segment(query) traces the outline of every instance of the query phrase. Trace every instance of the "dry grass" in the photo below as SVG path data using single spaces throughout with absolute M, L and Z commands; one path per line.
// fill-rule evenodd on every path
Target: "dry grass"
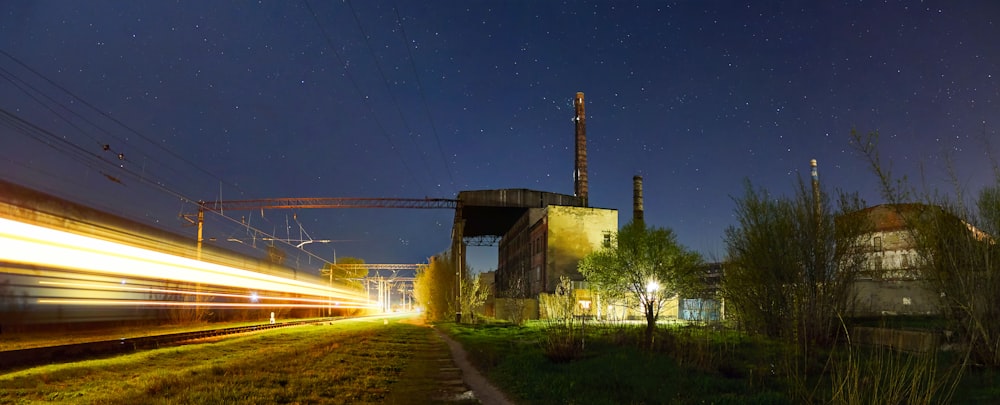
M 393 319 L 386 324 L 380 319 L 344 321 L 326 325 L 291 327 L 227 339 L 219 342 L 160 349 L 107 359 L 41 367 L 0 375 L 0 403 L 38 403 L 42 402 L 115 404 L 242 403 L 385 403 L 395 385 L 410 367 L 425 368 L 430 359 L 415 361 L 414 352 L 432 347 L 435 338 L 429 328 Z M 430 383 L 420 387 L 406 386 L 408 403 L 432 403 L 437 388 Z
M 266 324 L 268 320 L 249 322 L 209 323 L 199 323 L 184 325 L 160 325 L 152 326 L 146 325 L 94 328 L 86 329 L 80 326 L 70 324 L 56 330 L 17 332 L 6 330 L 0 336 L 0 351 L 15 350 L 31 348 L 79 343 L 127 338 L 131 338 L 214 329 L 255 325 Z

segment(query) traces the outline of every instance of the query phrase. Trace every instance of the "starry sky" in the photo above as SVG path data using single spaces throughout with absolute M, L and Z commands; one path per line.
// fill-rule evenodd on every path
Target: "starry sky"
M 622 226 L 631 218 L 632 175 L 644 176 L 646 223 L 675 230 L 681 243 L 717 261 L 725 255 L 723 236 L 745 179 L 776 194 L 791 194 L 799 176 L 808 177 L 809 159 L 817 158 L 824 187 L 860 193 L 871 204 L 883 203 L 875 178 L 849 143 L 850 130 L 881 133 L 883 153 L 897 172 L 950 191 L 946 169 L 953 165 L 962 186 L 974 191 L 993 181 L 989 155 L 996 152 L 1000 109 L 1000 3 L 993 1 L 678 1 L 305 1 L 13 1 L 0 13 L 0 172 L 3 178 L 175 232 L 196 234 L 179 216 L 196 212 L 192 201 L 295 197 L 454 198 L 460 190 L 523 188 L 573 194 L 574 94 L 585 92 L 591 206 L 618 209 Z M 205 232 L 218 245 L 262 255 L 265 238 L 332 241 L 306 245 L 291 261 L 308 267 L 336 256 L 357 256 L 371 263 L 416 263 L 448 248 L 453 212 L 447 210 L 355 209 L 242 212 L 209 215 Z M 470 249 L 470 265 L 479 270 L 495 268 L 495 248 Z

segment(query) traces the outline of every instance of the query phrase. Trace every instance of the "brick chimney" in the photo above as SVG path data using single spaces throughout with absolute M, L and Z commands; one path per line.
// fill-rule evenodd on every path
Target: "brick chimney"
M 584 105 L 584 92 L 577 92 L 575 100 L 575 152 L 574 189 L 575 195 L 581 199 L 583 206 L 588 206 L 588 188 L 587 171 L 585 110 Z
M 637 175 L 633 177 L 633 222 L 644 222 L 643 194 L 642 185 L 643 177 Z

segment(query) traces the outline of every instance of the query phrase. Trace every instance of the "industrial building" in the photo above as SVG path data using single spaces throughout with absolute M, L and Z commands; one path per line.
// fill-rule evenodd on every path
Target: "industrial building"
M 539 318 L 537 299 L 539 294 L 554 293 L 562 275 L 582 284 L 583 277 L 577 269 L 578 262 L 587 255 L 603 246 L 618 229 L 618 212 L 614 209 L 588 207 L 588 196 L 585 110 L 583 93 L 577 93 L 574 103 L 576 112 L 575 120 L 574 195 L 570 195 L 525 189 L 510 189 L 463 191 L 459 193 L 452 239 L 452 253 L 457 252 L 463 264 L 466 244 L 489 245 L 499 241 L 498 262 L 495 274 L 495 296 L 499 299 L 519 301 L 518 309 L 528 319 Z M 502 307 L 497 305 L 498 317 L 503 317 Z

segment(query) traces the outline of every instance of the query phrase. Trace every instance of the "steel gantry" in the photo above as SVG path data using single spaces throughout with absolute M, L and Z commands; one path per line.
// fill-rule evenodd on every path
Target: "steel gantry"
M 366 293 L 370 298 L 371 294 L 371 286 L 375 284 L 378 297 L 379 308 L 383 312 L 391 312 L 391 304 L 392 288 L 398 283 L 413 282 L 416 277 L 399 276 L 398 272 L 402 270 L 408 270 L 415 271 L 428 264 L 373 264 L 361 263 L 339 264 L 334 263 L 333 266 L 348 270 L 362 270 L 375 271 L 375 275 L 369 275 L 363 278 L 351 279 L 365 282 Z M 331 287 L 333 284 L 333 267 L 320 269 L 322 274 L 329 276 Z M 399 291 L 402 295 L 404 306 L 410 306 L 406 304 L 407 292 L 412 292 L 412 288 L 408 290 L 404 289 L 401 284 Z M 383 275 L 381 271 L 386 270 L 392 272 L 388 275 Z
M 458 209 L 460 205 L 459 200 L 439 198 L 374 198 L 335 197 L 306 197 L 302 198 L 277 198 L 238 200 L 199 201 L 198 213 L 196 217 L 190 214 L 183 214 L 179 216 L 197 226 L 197 253 L 200 260 L 203 241 L 204 214 L 206 210 L 223 215 L 226 210 L 237 211 L 247 211 L 271 209 L 326 209 L 349 208 L 398 208 L 421 209 Z M 304 243 L 300 243 L 297 247 L 301 248 Z
M 422 209 L 453 209 L 457 207 L 458 200 L 437 198 L 425 198 L 421 199 L 409 198 L 363 198 L 339 197 L 337 198 L 277 198 L 246 200 L 236 200 L 205 202 L 200 202 L 202 209 L 223 212 L 227 210 L 253 210 L 276 209 L 319 209 L 342 208 L 399 208 Z

